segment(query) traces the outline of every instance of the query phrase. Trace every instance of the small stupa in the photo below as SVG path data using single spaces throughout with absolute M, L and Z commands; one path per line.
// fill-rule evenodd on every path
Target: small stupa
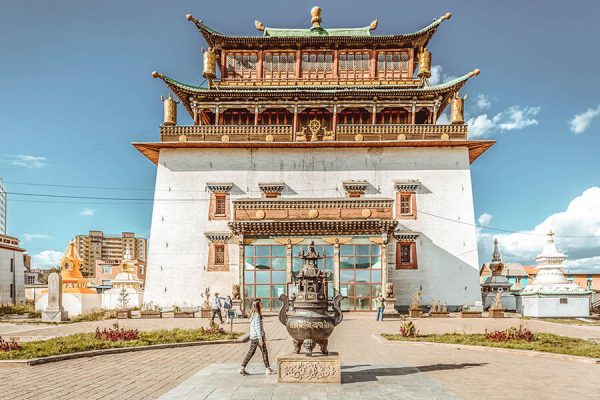
M 140 307 L 142 304 L 141 300 L 142 296 L 142 281 L 136 274 L 136 261 L 132 257 L 131 253 L 128 249 L 124 255 L 121 265 L 121 272 L 116 275 L 112 282 L 112 288 L 103 292 L 102 297 L 102 304 L 104 309 L 112 309 L 136 307 Z M 124 297 L 127 299 L 127 305 L 121 304 Z
M 591 292 L 567 280 L 563 272 L 563 263 L 567 256 L 558 250 L 554 240 L 555 233 L 550 230 L 547 235 L 548 239 L 541 254 L 536 257 L 538 273 L 533 283 L 524 288 L 518 295 L 518 307 L 523 316 L 538 317 L 584 317 L 589 316 L 590 300 Z
M 516 310 L 516 300 L 514 296 L 510 291 L 512 285 L 509 281 L 507 277 L 503 275 L 504 265 L 499 248 L 499 244 L 497 238 L 494 241 L 494 249 L 491 263 L 488 265 L 492 275 L 485 278 L 485 281 L 481 284 L 482 290 L 482 298 L 484 309 L 488 309 L 497 302 L 497 294 L 500 294 L 503 309 L 508 310 Z
M 95 294 L 96 291 L 88 287 L 89 281 L 88 279 L 84 278 L 80 270 L 81 264 L 81 260 L 76 252 L 73 240 L 71 240 L 60 262 L 63 287 L 63 293 L 65 294 L 69 293 L 74 294 Z

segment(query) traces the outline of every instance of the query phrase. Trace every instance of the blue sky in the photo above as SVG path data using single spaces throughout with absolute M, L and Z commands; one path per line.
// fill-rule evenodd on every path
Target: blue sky
M 193 84 L 201 83 L 203 38 L 184 17 L 189 12 L 222 33 L 255 35 L 254 18 L 274 27 L 307 27 L 313 1 L 230 1 L 225 3 L 193 1 L 53 1 L 4 1 L 0 21 L 0 133 L 0 174 L 9 192 L 101 197 L 152 198 L 156 168 L 129 144 L 133 141 L 157 141 L 162 115 L 160 96 L 168 93 L 163 83 L 150 77 L 152 69 Z M 599 77 L 592 69 L 600 60 L 595 41 L 600 36 L 599 1 L 555 2 L 541 1 L 343 1 L 321 1 L 324 27 L 363 26 L 378 17 L 377 34 L 413 32 L 450 10 L 452 19 L 443 23 L 430 44 L 437 83 L 480 67 L 482 74 L 468 82 L 467 118 L 472 121 L 472 136 L 498 139 L 498 143 L 474 164 L 472 170 L 476 215 L 485 226 L 538 234 L 552 224 L 558 235 L 587 237 L 558 239 L 578 269 L 600 265 L 600 188 L 600 157 L 600 120 Z M 96 228 L 112 233 L 131 230 L 148 236 L 151 216 L 151 201 L 128 202 L 9 196 L 8 233 L 20 237 L 38 266 L 47 265 L 74 235 Z M 532 235 L 513 235 L 481 230 L 480 261 L 488 261 L 491 237 L 498 235 L 507 259 L 531 264 L 542 238 Z M 103 189 L 36 186 L 31 183 L 110 188 Z M 186 115 L 179 123 L 191 123 Z

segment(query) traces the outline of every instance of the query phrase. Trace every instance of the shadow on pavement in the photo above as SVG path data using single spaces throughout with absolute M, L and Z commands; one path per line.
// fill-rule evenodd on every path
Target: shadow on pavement
M 370 365 L 350 365 L 342 366 L 342 384 L 347 383 L 363 382 L 378 381 L 380 377 L 398 376 L 443 370 L 449 370 L 469 368 L 487 365 L 487 363 L 464 363 L 460 364 L 436 364 L 414 367 L 374 367 Z

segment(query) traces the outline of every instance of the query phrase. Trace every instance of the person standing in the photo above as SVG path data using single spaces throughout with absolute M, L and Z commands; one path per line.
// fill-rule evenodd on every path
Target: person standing
M 223 308 L 225 313 L 225 323 L 229 323 L 231 319 L 232 305 L 232 301 L 231 296 L 228 295 L 225 299 L 223 304 Z
M 224 323 L 221 312 L 222 303 L 221 302 L 221 298 L 219 297 L 217 292 L 214 292 L 214 297 L 211 303 L 211 321 L 214 322 L 215 316 L 218 315 L 221 324 L 223 324 Z
M 375 300 L 376 309 L 377 309 L 376 321 L 379 321 L 381 317 L 381 321 L 383 321 L 383 316 L 385 305 L 385 301 L 383 296 L 382 293 L 379 293 L 377 298 Z
M 254 299 L 252 305 L 250 316 L 250 333 L 249 337 L 250 341 L 250 348 L 238 372 L 243 375 L 249 375 L 245 369 L 250 360 L 256 352 L 256 348 L 260 346 L 264 364 L 266 368 L 265 374 L 268 375 L 273 374 L 272 368 L 270 367 L 266 343 L 266 338 L 263 326 L 263 321 L 261 299 Z

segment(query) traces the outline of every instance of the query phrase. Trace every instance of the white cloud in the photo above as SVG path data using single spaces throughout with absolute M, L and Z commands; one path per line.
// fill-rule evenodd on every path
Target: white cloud
M 600 104 L 595 108 L 590 108 L 583 112 L 575 115 L 569 122 L 570 126 L 570 130 L 575 134 L 580 134 L 584 132 L 591 124 L 592 120 L 600 115 Z
M 479 225 L 485 227 L 489 227 L 491 223 L 493 217 L 491 214 L 487 213 L 483 213 L 478 217 L 478 221 L 477 219 Z
M 25 241 L 29 241 L 39 239 L 51 239 L 51 236 L 47 235 L 48 234 L 24 233 L 22 236 Z
M 90 217 L 95 215 L 95 210 L 90 208 L 83 208 L 79 213 L 80 216 L 86 217 Z
M 44 250 L 37 254 L 31 256 L 31 262 L 32 268 L 38 268 L 47 269 L 59 266 L 61 257 L 62 257 L 63 253 L 59 251 L 51 250 Z
M 443 67 L 439 65 L 436 65 L 431 67 L 431 77 L 427 79 L 431 85 L 436 85 L 448 82 L 449 81 L 456 79 L 456 76 L 452 76 L 447 74 L 443 71 Z
M 475 98 L 477 108 L 481 110 L 483 110 L 487 109 L 491 107 L 491 102 L 490 98 L 486 95 L 482 94 L 480 94 Z
M 547 239 L 545 235 L 551 228 L 558 236 L 555 238 L 558 248 L 570 257 L 565 264 L 575 269 L 596 267 L 600 272 L 600 187 L 591 187 L 571 201 L 566 210 L 552 214 L 532 229 L 518 233 L 503 233 L 482 229 L 478 232 L 480 263 L 488 262 L 491 258 L 494 238 L 497 236 L 505 262 L 520 262 L 526 265 L 535 265 L 534 257 L 540 253 L 544 244 Z M 570 236 L 587 236 L 585 237 L 568 237 Z
M 14 155 L 16 156 L 11 156 L 6 159 L 8 163 L 13 165 L 28 168 L 40 168 L 46 166 L 45 160 L 47 159 L 44 157 L 28 155 Z
M 489 135 L 493 133 L 524 129 L 526 127 L 539 124 L 538 120 L 534 118 L 540 111 L 542 107 L 522 107 L 515 105 L 489 118 L 487 114 L 483 114 L 468 120 L 470 137 L 480 137 Z

